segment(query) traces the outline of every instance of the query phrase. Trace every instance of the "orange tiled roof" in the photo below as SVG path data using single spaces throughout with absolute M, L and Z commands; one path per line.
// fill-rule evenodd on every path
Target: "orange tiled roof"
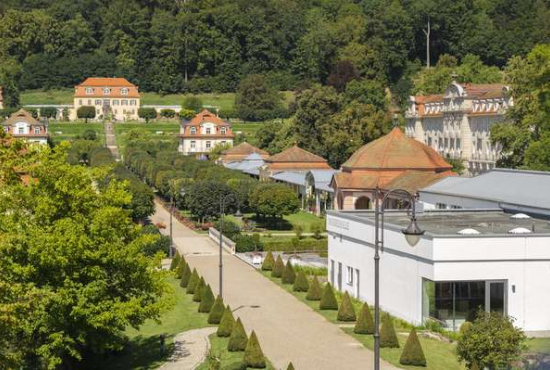
M 203 123 L 206 122 L 210 122 L 218 125 L 225 126 L 230 126 L 230 125 L 227 121 L 223 120 L 212 113 L 206 109 L 203 110 L 203 111 L 194 116 L 191 120 L 192 121 L 186 123 L 186 126 L 199 126 Z
M 88 78 L 77 86 L 98 87 L 137 87 L 124 78 L 111 78 L 93 77 Z
M 2 122 L 3 127 L 4 126 L 11 126 L 16 123 L 22 121 L 27 123 L 32 126 L 44 126 L 44 123 L 41 122 L 37 120 L 28 112 L 23 109 L 20 109 L 14 113 L 6 120 Z
M 380 170 L 387 169 L 391 170 L 395 169 L 410 170 L 414 169 L 419 170 L 432 170 L 438 172 L 451 170 L 452 166 L 445 161 L 435 150 L 426 145 L 406 136 L 400 129 L 396 127 L 388 134 L 376 140 L 365 145 L 356 151 L 342 166 L 343 169 L 353 170 L 356 169 L 371 169 Z
M 298 162 L 317 163 L 327 163 L 327 160 L 319 156 L 300 148 L 296 144 L 292 147 L 287 149 L 280 153 L 273 155 L 266 159 L 266 163 L 273 164 L 283 162 L 289 162 L 294 163 Z
M 92 77 L 85 80 L 85 81 L 75 87 L 75 98 L 139 98 L 140 95 L 136 86 L 124 78 L 102 78 Z M 110 93 L 105 95 L 102 88 L 110 88 Z M 90 88 L 94 89 L 93 93 L 89 94 L 86 93 L 86 88 Z M 122 94 L 122 90 L 124 88 L 128 89 L 128 94 Z
M 462 85 L 466 91 L 468 97 L 474 97 L 483 99 L 486 98 L 499 98 L 503 96 L 503 90 L 506 86 L 502 84 L 471 84 L 467 83 Z
M 270 155 L 267 151 L 260 149 L 252 145 L 247 142 L 241 142 L 243 143 L 237 145 L 222 152 L 222 155 L 249 155 L 253 153 L 256 153 L 262 155 Z

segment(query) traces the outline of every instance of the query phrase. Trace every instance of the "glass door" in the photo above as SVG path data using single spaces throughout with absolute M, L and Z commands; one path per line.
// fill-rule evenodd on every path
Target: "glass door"
M 505 282 L 501 281 L 487 281 L 488 289 L 488 293 L 486 296 L 486 311 L 491 312 L 496 312 L 505 315 L 506 313 L 506 286 Z

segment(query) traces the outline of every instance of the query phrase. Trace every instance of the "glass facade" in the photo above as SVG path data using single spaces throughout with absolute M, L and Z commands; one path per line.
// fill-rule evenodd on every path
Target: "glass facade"
M 423 300 L 422 305 L 423 321 L 430 320 L 438 322 L 444 327 L 451 330 L 458 330 L 464 321 L 474 321 L 476 314 L 479 310 L 490 311 L 495 311 L 506 315 L 506 283 L 502 281 L 466 281 L 444 282 L 436 282 L 425 279 L 423 281 Z

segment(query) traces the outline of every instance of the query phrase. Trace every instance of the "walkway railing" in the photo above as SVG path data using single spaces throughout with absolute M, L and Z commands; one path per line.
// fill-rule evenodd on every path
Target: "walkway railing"
M 231 254 L 234 255 L 236 252 L 236 243 L 232 241 L 232 240 L 225 236 L 222 236 L 222 247 Z M 208 233 L 209 237 L 217 243 L 219 243 L 219 240 L 220 234 L 218 230 L 212 227 L 211 226 Z

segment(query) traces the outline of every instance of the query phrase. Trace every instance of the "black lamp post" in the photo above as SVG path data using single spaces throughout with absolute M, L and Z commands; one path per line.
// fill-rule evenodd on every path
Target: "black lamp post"
M 233 198 L 238 204 L 239 202 L 238 198 L 232 193 L 225 195 L 220 195 L 220 230 L 218 230 L 219 234 L 219 294 L 222 299 L 223 297 L 223 261 L 222 257 L 223 243 L 223 219 L 227 200 Z M 235 216 L 240 217 L 241 215 L 239 208 L 238 208 Z
M 425 231 L 420 229 L 417 223 L 416 217 L 415 198 L 410 192 L 402 189 L 395 189 L 388 192 L 384 195 L 381 204 L 379 199 L 380 191 L 377 187 L 375 191 L 375 254 L 374 258 L 375 270 L 375 322 L 374 343 L 375 347 L 374 354 L 374 370 L 380 370 L 380 332 L 379 334 L 380 322 L 379 291 L 380 280 L 379 264 L 380 258 L 379 251 L 384 245 L 384 221 L 385 203 L 389 196 L 393 194 L 399 194 L 405 196 L 409 201 L 409 208 L 412 211 L 409 225 L 402 231 L 409 245 L 413 248 L 419 241 L 421 236 Z
M 175 190 L 172 182 L 170 196 L 171 194 L 171 201 L 170 199 L 171 204 L 170 211 L 170 240 L 169 257 L 173 259 L 174 253 L 173 230 L 173 216 L 175 205 L 175 194 L 174 196 Z M 186 192 L 185 188 L 181 188 L 180 190 L 180 194 L 182 197 L 185 196 Z

